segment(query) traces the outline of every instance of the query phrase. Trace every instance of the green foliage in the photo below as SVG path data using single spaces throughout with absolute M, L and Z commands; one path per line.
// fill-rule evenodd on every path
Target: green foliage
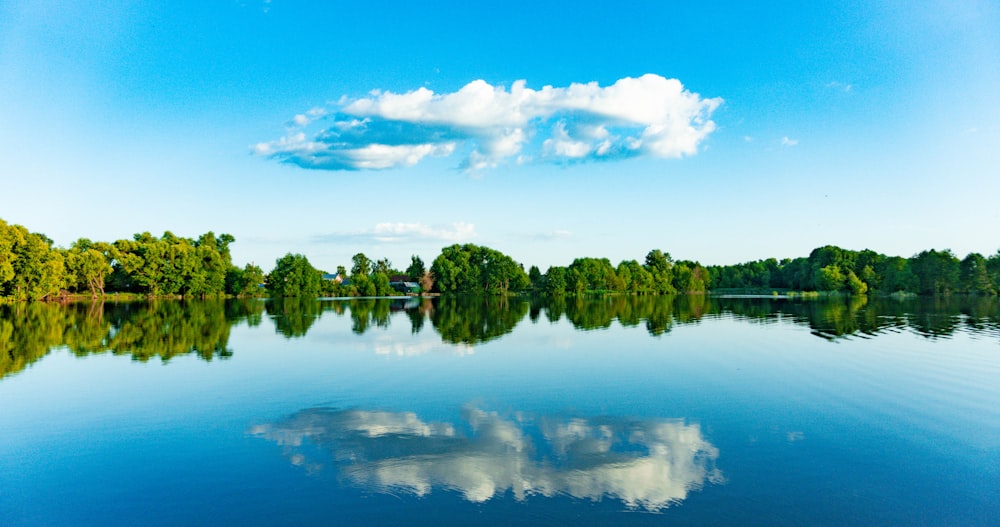
M 0 296 L 4 296 L 17 300 L 40 300 L 59 295 L 61 289 L 65 284 L 67 277 L 63 253 L 53 248 L 50 240 L 42 234 L 28 232 L 25 228 L 19 225 L 8 225 L 0 219 Z
M 647 293 L 655 291 L 654 280 L 653 276 L 648 269 L 641 265 L 635 260 L 629 260 L 620 262 L 616 271 L 624 286 L 624 290 L 633 293 Z
M 263 296 L 264 290 L 260 287 L 265 281 L 265 276 L 263 271 L 260 267 L 253 264 L 248 264 L 241 269 L 232 265 L 226 274 L 225 281 L 226 292 L 231 295 L 245 297 L 256 297 Z
M 94 243 L 84 237 L 75 242 L 65 254 L 65 261 L 67 272 L 67 285 L 71 290 L 78 291 L 88 290 L 93 298 L 104 295 L 106 279 L 112 272 L 112 262 L 115 258 L 117 252 L 112 244 L 100 242 Z
M 576 292 L 593 291 L 620 291 L 625 289 L 624 283 L 617 275 L 613 266 L 607 258 L 576 258 L 568 268 L 570 279 L 570 288 Z
M 305 255 L 289 253 L 276 261 L 275 268 L 268 274 L 267 281 L 268 290 L 273 297 L 301 297 L 314 298 L 319 296 L 321 275 L 309 262 Z
M 322 312 L 320 302 L 313 297 L 299 296 L 295 296 L 287 298 L 273 298 L 265 301 L 265 307 L 268 317 L 275 322 L 275 332 L 287 338 L 295 338 L 305 336 L 310 327 L 320 318 Z
M 544 277 L 536 265 L 532 265 L 529 269 L 528 273 L 528 277 L 531 288 L 536 291 L 540 291 L 543 289 L 544 285 L 543 281 Z
M 923 294 L 948 294 L 959 290 L 960 262 L 949 250 L 940 251 L 928 250 L 920 253 L 911 259 L 910 265 L 918 285 L 918 293 Z
M 259 324 L 263 306 L 259 303 L 208 301 L 167 301 L 127 303 L 71 303 L 64 305 L 49 303 L 34 303 L 12 306 L 0 305 L 0 378 L 17 373 L 55 349 L 66 348 L 76 356 L 106 353 L 125 356 L 141 362 L 156 358 L 166 362 L 176 356 L 194 354 L 205 360 L 229 357 L 228 340 L 231 326 L 245 321 Z
M 377 270 L 371 274 L 371 283 L 374 289 L 374 296 L 391 296 L 395 291 L 389 286 L 389 278 L 385 272 L 381 270 Z
M 652 284 L 655 292 L 662 294 L 675 294 L 677 291 L 673 284 L 673 262 L 669 253 L 665 253 L 658 249 L 654 249 L 647 253 L 645 260 L 645 267 L 652 277 Z
M 356 276 L 363 275 L 367 276 L 373 269 L 373 264 L 369 258 L 362 253 L 357 253 L 352 258 L 353 266 L 352 264 L 351 275 L 353 279 Z
M 433 326 L 445 342 L 467 344 L 476 344 L 489 341 L 511 332 L 524 317 L 528 311 L 529 303 L 522 301 L 500 297 L 473 298 L 465 297 L 442 297 L 439 302 L 437 308 L 431 311 L 431 321 Z
M 549 268 L 545 274 L 544 289 L 547 294 L 554 295 L 560 295 L 566 292 L 567 283 L 566 268 L 555 266 Z
M 172 295 L 195 296 L 216 296 L 224 294 L 227 289 L 227 275 L 231 273 L 232 266 L 229 245 L 235 240 L 231 235 L 223 234 L 217 238 L 212 232 L 205 233 L 196 240 L 179 237 L 167 230 L 160 239 L 146 232 L 134 235 L 133 240 L 116 240 L 108 252 L 112 260 L 111 284 L 115 290 L 140 292 L 151 296 Z
M 411 255 L 411 263 L 405 273 L 409 277 L 411 281 L 419 281 L 427 271 L 423 261 L 418 255 Z
M 975 253 L 970 253 L 960 263 L 959 269 L 960 275 L 960 290 L 965 293 L 980 295 L 995 295 L 997 290 L 990 277 L 986 259 L 981 254 Z
M 846 279 L 846 286 L 848 291 L 853 295 L 863 295 L 867 293 L 868 289 L 868 284 L 863 281 L 852 271 L 848 271 L 848 275 Z
M 432 262 L 431 273 L 435 276 L 437 289 L 443 293 L 488 294 L 499 294 L 526 289 L 530 282 L 522 266 L 506 255 L 493 249 L 472 244 L 460 245 L 456 244 L 442 249 L 442 253 Z
M 628 259 L 613 268 L 607 258 L 577 258 L 567 267 L 553 266 L 543 275 L 535 265 L 526 274 L 522 265 L 497 250 L 470 244 L 444 247 L 428 271 L 420 258 L 414 254 L 405 275 L 420 284 L 422 292 L 436 291 L 447 294 L 498 294 L 529 290 L 550 295 L 619 292 L 646 294 L 702 293 L 714 289 L 847 292 L 855 296 L 870 293 L 916 293 L 928 295 L 966 294 L 995 295 L 1000 291 L 1000 251 L 987 258 L 973 252 L 960 261 L 950 250 L 927 250 L 909 258 L 887 256 L 871 250 L 853 251 L 829 245 L 814 249 L 808 257 L 778 260 L 772 258 L 732 265 L 703 267 L 696 261 L 673 261 L 670 254 L 658 249 L 648 251 L 643 264 Z M 109 292 L 162 296 L 207 297 L 223 295 L 260 296 L 263 272 L 252 264 L 240 269 L 232 265 L 229 247 L 235 240 L 231 235 L 208 232 L 195 239 L 179 237 L 167 230 L 160 239 L 146 232 L 110 243 L 79 239 L 67 249 L 56 248 L 46 236 L 0 220 L 0 296 L 8 300 L 40 300 L 62 296 L 64 288 L 76 293 L 88 292 L 95 298 Z M 352 257 L 350 284 L 322 281 L 318 272 L 293 258 L 272 272 L 270 293 L 276 295 L 380 296 L 396 294 L 388 285 L 388 277 L 401 274 L 386 257 L 374 262 L 361 252 Z M 346 270 L 340 265 L 338 275 L 346 278 Z

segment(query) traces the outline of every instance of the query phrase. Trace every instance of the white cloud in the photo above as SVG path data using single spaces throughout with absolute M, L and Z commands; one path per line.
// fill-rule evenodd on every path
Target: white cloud
M 605 88 L 594 82 L 563 87 L 546 86 L 538 90 L 527 88 L 525 80 L 514 82 L 509 89 L 477 79 L 453 93 L 438 94 L 424 87 L 400 94 L 375 90 L 366 97 L 351 99 L 343 97 L 330 109 L 316 108 L 293 117 L 290 123 L 294 128 L 285 137 L 253 146 L 254 153 L 306 168 L 337 170 L 383 169 L 410 166 L 429 156 L 448 156 L 461 149 L 465 157 L 460 166 L 473 170 L 493 167 L 509 159 L 520 163 L 529 158 L 556 161 L 580 159 L 616 159 L 645 155 L 666 158 L 677 158 L 696 154 L 701 143 L 716 127 L 710 116 L 723 100 L 719 98 L 705 98 L 684 89 L 680 81 L 649 74 L 636 78 L 624 78 Z M 301 129 L 323 118 L 330 126 L 307 135 Z
M 561 229 L 556 229 L 556 230 L 545 232 L 524 235 L 529 239 L 546 242 L 551 241 L 571 238 L 573 235 L 572 231 Z
M 786 136 L 781 139 L 781 145 L 787 147 L 792 147 L 797 145 L 799 141 L 797 139 L 793 139 Z
M 826 84 L 826 87 L 829 88 L 839 90 L 845 92 L 850 92 L 853 88 L 852 84 L 846 83 L 842 83 L 837 81 L 833 81 Z
M 356 231 L 332 233 L 316 237 L 318 241 L 366 240 L 370 242 L 389 243 L 401 243 L 427 241 L 438 241 L 450 243 L 457 243 L 477 237 L 474 224 L 463 222 L 456 222 L 449 225 L 428 225 L 420 223 L 384 222 L 376 224 L 373 228 Z
M 634 420 L 611 417 L 586 418 L 555 416 L 531 416 L 519 412 L 508 418 L 470 405 L 462 410 L 461 422 L 427 422 L 412 413 L 318 408 L 303 410 L 279 422 L 254 426 L 249 432 L 285 447 L 285 454 L 295 466 L 322 467 L 321 463 L 310 461 L 306 456 L 325 449 L 337 464 L 343 481 L 378 492 L 407 493 L 424 497 L 437 488 L 458 491 L 467 501 L 479 503 L 510 493 L 519 502 L 534 496 L 569 496 L 596 501 L 606 498 L 619 499 L 627 508 L 657 512 L 683 501 L 691 492 L 725 479 L 715 465 L 719 450 L 705 439 L 698 425 L 675 420 L 650 419 Z

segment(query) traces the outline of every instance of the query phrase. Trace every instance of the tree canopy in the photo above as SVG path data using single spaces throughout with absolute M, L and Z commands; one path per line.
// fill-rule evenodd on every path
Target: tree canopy
M 66 249 L 55 247 L 51 239 L 0 219 L 0 298 L 19 301 L 43 300 L 62 296 L 67 292 L 100 297 L 109 292 L 125 292 L 153 296 L 213 297 L 226 295 L 245 296 L 388 296 L 397 294 L 389 280 L 417 281 L 421 291 L 445 294 L 496 295 L 527 291 L 549 295 L 604 293 L 651 294 L 698 294 L 710 291 L 753 290 L 829 291 L 852 295 L 906 293 L 926 295 L 970 294 L 995 296 L 1000 290 L 1000 252 L 987 256 L 973 252 L 960 259 L 950 250 L 928 249 L 910 257 L 888 256 L 868 249 L 856 251 L 828 245 L 814 249 L 807 257 L 759 260 L 731 265 L 702 266 L 698 261 L 676 260 L 666 251 L 652 248 L 641 261 L 624 259 L 615 267 L 608 258 L 577 257 L 567 266 L 551 266 L 544 274 L 534 265 L 526 273 L 522 264 L 496 249 L 472 244 L 456 244 L 444 247 L 427 270 L 423 259 L 414 254 L 405 272 L 395 269 L 388 258 L 373 259 L 360 252 L 351 257 L 350 276 L 343 265 L 337 266 L 337 275 L 326 275 L 312 266 L 303 254 L 289 254 L 277 260 L 274 269 L 266 275 L 257 265 L 234 266 L 229 250 L 235 237 L 210 231 L 190 239 L 166 231 L 159 238 L 147 232 L 109 243 L 80 237 Z

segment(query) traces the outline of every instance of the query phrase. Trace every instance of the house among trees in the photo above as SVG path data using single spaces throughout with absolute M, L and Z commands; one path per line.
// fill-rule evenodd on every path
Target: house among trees
M 340 273 L 330 274 L 332 273 L 324 273 L 321 278 L 326 281 L 331 281 L 344 286 L 348 286 L 351 285 L 348 277 Z
M 420 285 L 416 282 L 410 281 L 410 277 L 406 275 L 394 275 L 389 278 L 389 286 L 393 288 L 396 291 L 405 294 L 418 294 L 422 291 Z

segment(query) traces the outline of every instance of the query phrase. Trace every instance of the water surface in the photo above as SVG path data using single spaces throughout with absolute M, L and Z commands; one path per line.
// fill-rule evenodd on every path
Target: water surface
M 316 525 L 338 523 L 465 525 L 637 524 L 842 525 L 847 524 L 994 525 L 1000 514 L 1000 316 L 996 299 L 794 301 L 787 299 L 615 296 L 551 301 L 419 299 L 32 305 L 0 306 L 0 525 Z

